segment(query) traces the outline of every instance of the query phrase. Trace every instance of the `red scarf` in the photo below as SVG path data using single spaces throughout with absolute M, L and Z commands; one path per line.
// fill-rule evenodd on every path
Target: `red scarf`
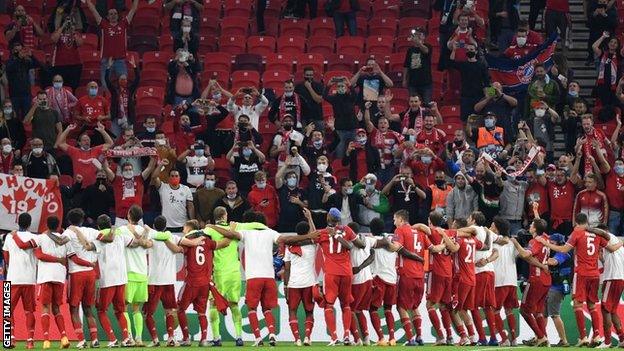
M 610 65 L 611 75 L 609 84 L 612 91 L 615 91 L 617 87 L 618 59 L 617 53 L 612 55 L 608 52 L 603 53 L 599 67 L 599 73 L 597 81 L 597 85 L 602 85 L 606 83 L 605 80 L 605 71 L 606 65 Z
M 584 174 L 593 173 L 593 167 L 590 161 L 588 156 L 593 155 L 595 156 L 597 152 L 602 152 L 599 150 L 594 150 L 593 145 L 593 140 L 596 140 L 598 142 L 600 149 L 605 149 L 605 137 L 602 131 L 595 128 L 593 128 L 592 132 L 586 134 L 586 141 L 583 145 L 584 163 Z
M 417 135 L 422 129 L 424 118 L 423 108 L 422 107 L 418 109 L 418 114 L 415 119 L 413 128 L 416 132 Z M 410 113 L 411 111 L 408 107 L 408 110 L 404 113 L 404 117 L 402 121 L 402 130 L 407 129 L 405 128 L 410 129 Z
M 301 122 L 300 121 L 300 113 L 301 105 L 300 100 L 298 94 L 294 93 L 293 93 L 292 97 L 288 98 L 289 99 L 294 99 L 295 106 L 296 112 L 296 116 L 292 116 L 296 118 L 296 124 Z M 279 112 L 280 122 L 286 110 L 285 101 L 287 97 L 286 96 L 282 96 L 280 100 Z
M 283 132 L 282 134 L 282 138 L 280 146 L 285 145 L 290 142 L 290 131 L 286 132 Z M 286 160 L 288 153 L 289 155 L 290 150 L 289 149 L 285 152 L 280 152 L 278 156 L 278 161 L 284 162 Z
M 120 85 L 118 95 L 118 105 L 119 103 L 118 110 L 119 108 L 117 117 L 118 119 L 127 118 L 128 116 L 128 111 L 129 93 L 127 87 L 121 87 Z

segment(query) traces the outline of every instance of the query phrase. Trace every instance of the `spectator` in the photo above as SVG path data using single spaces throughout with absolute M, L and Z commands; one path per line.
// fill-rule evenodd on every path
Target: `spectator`
M 329 3 L 329 6 L 333 6 L 329 12 L 333 18 L 335 26 L 336 37 L 340 37 L 344 35 L 344 27 L 347 26 L 350 36 L 357 36 L 356 12 L 360 10 L 359 0 L 336 0 Z M 327 11 L 327 4 L 326 9 Z
M 490 30 L 491 42 L 495 42 L 499 50 L 501 51 L 512 43 L 512 38 L 518 26 L 520 14 L 519 12 L 520 4 L 519 0 L 505 0 L 493 3 L 489 10 L 490 24 Z
M 41 63 L 32 55 L 32 50 L 22 45 L 22 43 L 17 41 L 12 44 L 11 51 L 11 55 L 6 63 L 5 67 L 9 90 L 9 95 L 13 104 L 14 110 L 18 118 L 23 118 L 31 107 L 32 100 L 31 91 L 31 81 L 29 71 L 33 69 L 41 67 Z
M 305 10 L 307 4 L 309 14 L 311 20 L 317 17 L 318 0 L 303 0 L 301 1 L 295 1 L 293 12 L 295 18 L 305 18 Z
M 187 175 L 186 182 L 193 193 L 205 182 L 205 174 L 210 171 L 214 170 L 215 162 L 210 152 L 210 148 L 202 140 L 198 140 L 193 146 L 192 150 L 190 149 L 185 150 L 177 159 L 186 165 L 186 171 Z M 193 154 L 191 157 L 191 151 Z
M 479 114 L 486 114 L 491 113 L 496 116 L 501 117 L 497 119 L 497 125 L 503 128 L 509 135 L 511 140 L 513 140 L 515 136 L 514 129 L 514 122 L 513 118 L 515 109 L 518 104 L 518 100 L 515 98 L 504 93 L 502 85 L 498 82 L 494 82 L 487 90 L 486 96 L 474 106 L 474 111 Z
M 441 156 L 444 151 L 444 145 L 446 138 L 446 134 L 441 129 L 435 128 L 435 117 L 430 115 L 424 117 L 423 124 L 423 128 L 416 136 L 416 142 L 432 150 L 436 156 Z
M 327 126 L 331 132 L 331 143 L 328 143 L 325 139 L 324 131 L 315 129 L 313 124 L 308 125 L 305 130 L 305 137 L 301 149 L 301 153 L 308 163 L 312 168 L 312 171 L 316 171 L 315 167 L 318 158 L 322 156 L 329 157 L 330 155 L 335 149 L 339 141 L 338 135 L 333 127 L 333 119 L 327 122 Z
M 533 105 L 537 101 L 544 101 L 548 106 L 555 107 L 559 103 L 560 93 L 558 84 L 552 79 L 548 75 L 544 65 L 541 63 L 535 64 L 535 73 L 533 78 L 533 82 L 530 83 L 528 87 L 528 92 L 529 98 L 527 99 L 527 104 L 526 115 L 528 115 Z
M 60 173 L 55 159 L 52 154 L 49 153 L 44 150 L 44 143 L 42 139 L 35 137 L 33 137 L 30 142 L 30 152 L 22 156 L 23 174 L 25 176 L 33 178 L 49 179 L 53 175 L 58 176 Z
M 554 32 L 558 32 L 560 36 L 560 42 L 563 46 L 564 42 L 566 47 L 570 47 L 567 37 L 567 30 L 569 23 L 569 17 L 570 9 L 568 0 L 546 0 L 544 19 L 546 37 L 550 36 Z
M 584 183 L 585 189 L 579 191 L 575 198 L 573 214 L 575 216 L 580 213 L 587 215 L 589 225 L 593 227 L 597 226 L 601 224 L 606 224 L 609 216 L 609 203 L 605 193 L 597 189 L 599 179 L 597 174 L 585 174 Z
M 134 71 L 134 80 L 131 82 L 128 81 L 128 76 L 123 74 L 119 75 L 116 83 L 111 81 L 110 76 L 110 71 L 108 68 L 105 75 L 108 88 L 111 95 L 110 114 L 113 130 L 117 135 L 121 131 L 129 126 L 134 125 L 135 117 L 136 93 L 139 84 L 140 78 L 139 70 L 134 60 L 134 56 L 131 56 L 129 62 Z
M 429 186 L 431 193 L 431 211 L 437 211 L 444 215 L 446 214 L 446 203 L 448 195 L 452 190 L 452 186 L 448 185 L 446 179 L 446 174 L 443 170 L 439 170 L 435 172 L 435 183 Z
M 323 198 L 326 194 L 330 195 L 336 191 L 333 189 L 337 186 L 337 180 L 330 172 L 330 163 L 328 158 L 324 155 L 318 157 L 315 161 L 315 170 L 309 176 L 308 188 L 307 191 L 308 207 L 312 212 L 315 223 L 323 224 L 323 218 L 326 214 L 323 203 Z
M 77 29 L 74 21 L 68 16 L 56 30 L 51 33 L 50 39 L 55 44 L 51 64 L 51 73 L 61 77 L 61 81 L 65 80 L 71 89 L 76 90 L 79 85 L 83 66 L 78 48 L 83 45 L 83 40 L 81 34 Z
M 393 82 L 381 69 L 373 56 L 366 59 L 366 65 L 361 67 L 350 80 L 350 86 L 358 88 L 357 104 L 362 107 L 366 101 L 371 101 L 375 106 L 379 97 L 384 94 L 385 89 L 393 87 Z
M 12 142 L 8 137 L 3 137 L 0 141 L 0 148 L 1 146 L 0 155 L 0 173 L 5 174 L 10 174 L 12 168 L 14 163 L 20 159 L 18 151 L 13 149 Z
M 461 76 L 461 93 L 460 112 L 462 121 L 466 121 L 469 115 L 473 113 L 475 104 L 481 100 L 486 94 L 486 87 L 490 85 L 490 81 L 488 69 L 481 61 L 477 60 L 477 49 L 476 45 L 469 43 L 465 45 L 467 61 L 463 62 L 456 62 L 455 57 L 458 47 L 456 41 L 452 49 L 450 67 L 458 69 Z
M 605 166 L 601 165 L 601 172 L 605 185 L 605 192 L 608 200 L 609 206 L 608 220 L 609 232 L 614 233 L 622 233 L 621 229 L 624 224 L 624 187 L 621 185 L 624 184 L 624 160 L 617 158 L 612 167 L 607 161 Z
M 266 34 L 264 20 L 264 13 L 266 9 L 267 5 L 267 0 L 258 0 L 256 4 L 256 20 L 258 35 L 262 36 Z
M 555 172 L 555 176 L 553 181 L 548 181 L 545 176 L 538 176 L 538 179 L 541 184 L 547 187 L 549 201 L 551 209 L 551 226 L 552 230 L 563 234 L 567 236 L 572 232 L 573 226 L 572 222 L 575 196 L 575 187 L 574 183 L 578 182 L 579 176 L 573 172 L 569 180 L 566 174 L 567 172 L 561 168 L 557 168 Z
M 159 177 L 160 168 L 156 168 L 152 176 L 152 182 L 154 186 L 159 192 L 162 211 L 162 216 L 166 218 L 167 230 L 173 233 L 182 234 L 182 228 L 188 219 L 195 219 L 195 210 L 193 202 L 193 196 L 191 191 L 188 186 L 181 184 L 181 180 L 179 172 L 175 169 L 171 170 L 168 178 L 168 182 L 162 182 Z
M 518 31 L 522 30 L 527 32 L 527 44 L 532 45 L 539 45 L 543 43 L 543 35 L 535 30 L 535 26 L 530 26 L 529 21 L 525 19 L 521 19 L 518 23 Z M 511 42 L 516 42 L 516 38 L 514 37 Z M 544 0 L 537 0 L 542 1 Z M 533 2 L 533 0 L 530 1 Z M 543 10 L 543 5 L 542 8 Z
M 24 167 L 21 162 L 16 162 L 15 164 L 14 162 L 11 172 L 12 175 L 17 176 L 23 177 L 24 175 Z
M 355 92 L 347 90 L 349 82 L 345 77 L 333 77 L 329 82 L 323 94 L 324 99 L 329 102 L 332 106 L 335 128 L 339 138 L 339 142 L 336 148 L 335 154 L 336 158 L 343 158 L 348 144 L 355 139 L 355 131 L 357 124 L 357 120 L 355 112 Z M 336 84 L 336 94 L 330 94 L 330 85 Z
M 53 148 L 58 134 L 62 132 L 62 127 L 60 114 L 56 111 L 50 108 L 48 101 L 47 95 L 45 91 L 39 91 L 37 94 L 36 103 L 32 105 L 32 106 L 24 119 L 24 124 L 32 124 L 32 136 L 41 139 L 44 143 L 44 147 L 46 151 L 50 152 Z
M 445 164 L 440 157 L 436 156 L 432 150 L 426 147 L 419 145 L 408 161 L 406 162 L 413 172 L 415 177 L 415 183 L 423 189 L 429 188 L 429 185 L 434 183 L 434 175 L 437 170 L 444 170 L 446 165 Z
M 466 140 L 466 136 L 464 130 L 459 129 L 455 131 L 453 140 L 448 142 L 446 150 L 447 152 L 446 156 L 447 162 L 451 175 L 454 175 L 463 166 L 465 166 L 464 158 L 466 153 L 470 152 L 474 159 L 474 153 Z
M 436 124 L 442 124 L 442 117 L 435 102 L 428 103 L 427 106 L 431 106 L 431 108 L 421 106 L 424 103 L 419 95 L 411 95 L 409 98 L 409 108 L 405 111 L 399 114 L 401 122 L 401 133 L 404 135 L 411 135 L 415 136 L 422 130 L 425 116 L 430 115 L 435 115 L 436 119 Z M 413 133 L 409 131 L 413 129 Z
M 445 45 L 453 34 L 456 28 L 456 25 L 453 20 L 455 17 L 455 13 L 459 7 L 458 1 L 439 0 L 435 0 L 431 8 L 440 12 L 439 40 L 440 46 L 440 58 L 438 66 L 438 70 L 442 71 L 448 69 L 450 51 L 449 47 Z
M 589 36 L 587 48 L 588 52 L 587 62 L 589 66 L 594 61 L 593 43 L 601 37 L 606 32 L 610 33 L 615 33 L 618 22 L 618 15 L 615 6 L 609 6 L 607 0 L 598 0 L 595 2 L 589 2 L 587 5 L 587 26 L 589 29 Z
M 502 54 L 506 57 L 512 59 L 519 59 L 528 55 L 537 49 L 538 44 L 528 42 L 528 36 L 529 34 L 526 28 L 518 28 L 514 41 L 512 41 L 510 46 L 505 49 Z
M 143 124 L 144 130 L 137 135 L 137 137 L 141 142 L 141 144 L 147 147 L 151 147 L 155 146 L 154 142 L 156 135 L 156 130 L 157 126 L 156 117 L 152 115 L 145 117 Z
M 583 98 L 576 98 L 572 104 L 572 108 L 568 111 L 564 111 L 564 121 L 562 122 L 566 147 L 565 151 L 568 153 L 574 153 L 574 148 L 576 144 L 578 136 L 583 133 L 581 121 L 581 117 L 587 113 L 587 104 Z
M 274 123 L 277 121 L 281 121 L 285 116 L 289 115 L 294 119 L 295 123 L 293 127 L 301 130 L 302 126 L 302 113 L 301 111 L 304 101 L 294 90 L 295 88 L 293 80 L 287 80 L 284 84 L 284 92 L 282 96 L 276 98 L 271 104 L 268 116 L 269 120 Z
M 118 138 L 113 148 L 113 149 L 118 150 L 135 150 L 141 147 L 140 141 L 135 137 L 133 129 L 130 127 L 124 130 L 122 136 Z M 126 163 L 131 164 L 134 171 L 134 175 L 137 176 L 141 174 L 142 166 L 141 158 L 136 157 L 133 156 L 129 157 L 122 157 L 118 159 L 118 164 L 122 165 Z M 119 167 L 117 171 L 118 175 L 120 172 Z M 81 133 L 82 135 L 86 133 Z
M 183 23 L 188 21 L 191 25 L 193 33 L 198 33 L 201 21 L 201 12 L 203 9 L 203 5 L 201 1 L 191 0 L 166 0 L 164 4 L 164 9 L 170 12 L 170 25 L 171 35 L 174 36 L 182 30 Z
M 541 140 L 545 145 L 548 160 L 552 160 L 554 150 L 553 145 L 554 125 L 560 122 L 560 118 L 557 112 L 544 101 L 540 102 L 538 101 L 532 106 L 532 110 L 529 117 L 530 120 L 529 125 L 532 127 L 534 139 Z
M 294 92 L 300 96 L 302 100 L 301 111 L 300 110 L 303 125 L 307 125 L 310 123 L 314 123 L 317 130 L 323 130 L 325 127 L 322 105 L 324 87 L 321 82 L 314 80 L 315 73 L 313 67 L 303 67 L 303 73 L 304 81 L 297 84 L 296 83 Z M 316 0 L 309 0 L 315 2 Z
M 72 117 L 71 112 L 77 104 L 78 100 L 73 94 L 70 89 L 63 86 L 63 77 L 59 74 L 53 75 L 53 86 L 49 87 L 45 90 L 47 95 L 48 101 L 50 101 L 50 107 L 59 113 L 61 117 L 61 121 L 66 124 L 70 124 Z
M 296 130 L 293 130 L 295 121 L 294 117 L 290 114 L 286 114 L 281 121 L 281 127 L 280 129 L 273 138 L 272 144 L 269 153 L 269 157 L 278 159 L 278 166 L 281 166 L 286 159 L 288 155 L 294 156 L 294 147 L 298 151 L 302 144 L 305 136 Z
M 366 109 L 364 113 L 364 117 L 366 122 L 366 127 L 367 131 L 371 137 L 371 145 L 378 151 L 381 162 L 380 167 L 377 174 L 382 184 L 387 183 L 396 173 L 396 163 L 399 145 L 403 140 L 403 136 L 396 132 L 389 129 L 389 121 L 384 117 L 379 118 L 377 124 L 378 128 L 376 128 L 370 120 L 370 112 L 371 102 L 366 102 L 365 105 Z
M 489 164 L 485 165 L 486 170 L 483 177 L 476 177 L 474 181 L 470 184 L 478 195 L 478 210 L 484 214 L 489 224 L 495 216 L 499 214 L 500 210 L 500 199 L 503 189 L 503 183 L 500 170 L 495 173 L 490 169 Z
M 50 33 L 54 32 L 65 25 L 69 21 L 76 31 L 81 32 L 85 31 L 87 24 L 86 17 L 81 7 L 73 0 L 62 0 L 55 3 L 57 5 L 51 10 L 52 15 L 49 17 L 47 25 Z
M 100 38 L 101 44 L 101 83 L 105 84 L 105 76 L 108 67 L 116 77 L 128 74 L 125 60 L 127 55 L 127 31 L 137 10 L 139 0 L 133 0 L 132 5 L 125 18 L 120 20 L 118 9 L 113 8 L 109 8 L 105 19 L 99 14 L 95 6 L 90 0 L 86 0 L 86 4 L 95 19 L 96 23 L 101 28 L 101 34 Z M 103 89 L 108 89 L 104 84 Z
M 97 124 L 99 122 L 103 123 L 105 126 L 110 125 L 110 103 L 106 98 L 98 94 L 99 90 L 97 82 L 92 81 L 87 84 L 87 89 L 88 95 L 81 97 L 78 101 L 74 115 L 75 121 L 81 129 L 80 134 L 86 131 L 92 139 L 92 145 L 99 145 L 103 143 L 103 140 L 100 135 L 93 133 L 93 129 Z
M 265 155 L 250 141 L 245 142 L 239 142 L 232 147 L 226 156 L 226 157 L 233 166 L 234 179 L 239 186 L 240 184 L 240 191 L 245 196 L 251 189 L 251 187 L 254 183 L 254 177 L 255 173 L 261 170 L 265 160 Z M 237 185 L 237 193 L 239 188 Z
M 102 167 L 100 160 L 103 156 L 103 152 L 112 147 L 113 141 L 105 131 L 104 127 L 101 123 L 96 127 L 96 131 L 102 134 L 106 144 L 93 147 L 91 147 L 91 141 L 89 137 L 85 132 L 79 136 L 78 148 L 67 144 L 66 141 L 68 134 L 75 130 L 77 126 L 71 123 L 64 131 L 60 133 L 54 146 L 63 151 L 70 157 L 72 163 L 73 175 L 82 175 L 82 184 L 83 188 L 92 185 L 96 180 L 96 172 Z
M 181 25 L 180 30 L 173 33 L 174 46 L 173 50 L 177 52 L 177 50 L 182 49 L 188 52 L 194 56 L 194 57 L 198 57 L 199 39 L 198 30 L 191 31 L 192 27 L 192 19 L 184 18 Z M 194 3 L 194 0 L 188 0 Z
M 528 25 L 531 31 L 535 30 L 538 16 L 539 16 L 540 11 L 544 11 L 546 4 L 546 0 L 530 0 L 530 8 L 529 12 Z M 545 18 L 545 13 L 542 13 L 542 23 L 544 22 Z
M 142 170 L 139 175 L 135 175 L 134 169 L 131 163 L 121 163 L 121 174 L 117 175 L 111 170 L 107 161 L 103 162 L 103 169 L 109 182 L 111 182 L 115 201 L 115 213 L 116 217 L 115 222 L 115 226 L 121 226 L 128 223 L 127 220 L 128 211 L 132 205 L 141 206 L 145 186 L 144 181 L 148 179 L 156 167 L 160 167 L 168 163 L 165 159 L 157 163 L 155 158 L 151 156 L 150 162 L 146 168 Z
M 348 178 L 343 178 L 339 180 L 340 190 L 334 193 L 326 192 L 323 197 L 323 202 L 327 211 L 331 208 L 336 208 L 340 209 L 341 215 L 340 225 L 346 225 L 355 221 L 355 219 L 359 218 L 359 205 L 362 201 L 361 197 L 353 191 L 353 182 Z
M 373 174 L 367 174 L 353 187 L 353 191 L 359 194 L 362 201 L 359 205 L 359 215 L 356 221 L 360 226 L 360 232 L 370 232 L 370 222 L 375 218 L 379 218 L 383 219 L 386 214 L 390 212 L 390 204 L 388 198 L 380 190 L 376 189 L 377 177 Z
M 175 58 L 169 62 L 168 67 L 169 79 L 166 102 L 175 106 L 189 104 L 200 97 L 198 75 L 201 69 L 199 62 L 195 59 L 194 55 L 183 49 L 177 49 Z
M 497 125 L 497 116 L 490 112 L 484 117 L 484 126 L 482 127 L 468 129 L 468 136 L 471 137 L 480 153 L 486 153 L 496 159 L 505 149 L 510 149 L 511 145 L 509 143 L 509 137 L 503 128 Z
M 267 183 L 267 174 L 263 171 L 259 171 L 254 174 L 255 183 L 252 187 L 247 197 L 250 205 L 253 210 L 264 214 L 267 220 L 267 226 L 271 228 L 277 228 L 280 211 L 280 202 L 275 188 L 271 185 Z
M 235 123 L 237 123 L 239 116 L 244 115 L 249 116 L 250 122 L 254 129 L 259 130 L 259 122 L 260 116 L 264 111 L 268 107 L 269 103 L 267 99 L 264 95 L 260 94 L 256 87 L 250 88 L 241 88 L 231 97 L 229 98 L 226 109 L 234 116 Z M 242 96 L 242 105 L 236 105 L 236 99 Z M 257 104 L 253 105 L 254 100 L 259 98 L 260 100 Z
M 405 57 L 403 72 L 403 87 L 408 88 L 411 96 L 417 95 L 422 96 L 425 103 L 430 103 L 433 89 L 432 84 L 431 63 L 432 47 L 427 43 L 425 43 L 426 34 L 424 28 L 416 28 L 410 38 L 413 42 L 413 46 L 407 50 Z
M 623 57 L 620 51 L 621 47 L 619 39 L 615 36 L 611 37 L 609 33 L 603 32 L 602 36 L 595 41 L 592 46 L 593 51 L 598 59 L 597 66 L 598 76 L 596 80 L 596 84 L 592 93 L 593 97 L 599 100 L 600 106 L 617 105 L 618 101 L 615 95 L 619 79 L 622 76 L 618 62 L 622 62 Z M 603 42 L 608 39 L 607 44 L 603 46 Z
M 304 218 L 302 209 L 307 207 L 307 195 L 304 190 L 300 186 L 299 178 L 294 170 L 289 170 L 287 164 L 283 164 L 278 170 L 275 176 L 275 187 L 277 191 L 279 199 L 279 213 L 277 231 L 284 232 L 291 230 Z
M 205 117 L 209 125 L 206 132 L 204 139 L 208 144 L 214 156 L 219 157 L 227 152 L 233 146 L 235 135 L 235 126 L 234 119 L 226 108 L 219 103 L 224 95 L 229 99 L 232 95 L 227 91 L 221 88 L 216 80 L 210 80 L 207 87 L 202 93 L 201 99 L 209 102 L 203 110 L 203 117 Z M 240 115 L 238 125 L 239 139 L 246 134 L 255 140 L 263 140 L 258 132 L 250 126 L 248 115 L 246 121 L 240 121 Z M 246 133 L 246 131 L 251 131 L 251 133 Z M 258 145 L 262 142 L 256 142 Z M 201 110 L 198 111 L 202 114 Z
M 379 153 L 368 139 L 366 131 L 363 129 L 358 129 L 356 132 L 356 140 L 349 142 L 345 156 L 342 160 L 343 166 L 349 166 L 349 177 L 352 179 L 361 179 L 368 173 L 377 173 L 381 167 L 381 158 Z
M 251 207 L 247 200 L 239 194 L 237 184 L 235 181 L 231 180 L 226 183 L 225 195 L 215 203 L 214 207 L 222 206 L 226 208 L 228 214 L 227 218 L 231 221 L 238 222 L 243 222 L 243 215 L 247 210 L 251 209 Z
M 540 218 L 547 220 L 550 218 L 550 205 L 548 199 L 548 189 L 538 181 L 539 176 L 543 176 L 544 170 L 540 168 L 530 167 L 525 173 L 528 185 L 528 187 L 525 193 L 526 214 L 526 218 L 530 221 L 537 217 L 535 215 L 535 210 Z M 538 205 L 536 211 L 533 207 L 536 202 Z
M 399 172 L 382 188 L 382 193 L 391 200 L 391 212 L 396 212 L 400 210 L 407 210 L 409 214 L 410 223 L 424 223 L 429 214 L 429 210 L 431 201 L 431 193 L 429 188 L 422 188 L 414 182 L 412 169 L 406 165 L 401 165 Z
M 111 186 L 108 182 L 106 172 L 102 169 L 98 169 L 95 175 L 95 183 L 85 187 L 82 193 L 80 205 L 79 207 L 83 209 L 85 213 L 85 223 L 89 226 L 94 226 L 97 218 L 101 215 L 110 215 L 110 209 L 115 206 L 115 200 L 113 190 Z M 93 201 L 93 199 L 97 199 L 97 201 Z
M 12 20 L 5 28 L 4 32 L 6 40 L 10 46 L 20 42 L 25 47 L 31 49 L 35 48 L 36 46 L 35 36 L 43 37 L 44 32 L 37 22 L 33 20 L 33 18 L 27 14 L 23 5 L 17 5 L 15 8 Z
M 446 203 L 446 209 L 447 223 L 451 223 L 456 219 L 464 219 L 469 217 L 471 213 L 478 209 L 478 195 L 471 185 L 469 187 L 467 178 L 463 173 L 457 172 L 454 177 L 455 185 L 447 196 Z
M 170 144 L 168 139 L 163 131 L 159 130 L 155 132 L 154 144 L 159 160 L 168 160 L 167 164 L 162 165 L 163 168 L 159 176 L 161 181 L 165 182 L 168 181 L 168 176 L 170 172 L 175 166 L 177 159 L 177 155 L 176 151 Z
M 261 134 L 251 125 L 249 116 L 242 114 L 238 117 L 237 130 L 235 133 L 235 141 L 240 142 L 246 142 L 251 141 L 256 147 L 260 147 L 263 143 L 263 138 Z M 223 107 L 223 112 L 228 113 Z M 214 116 L 209 118 L 215 118 Z
M 512 236 L 516 235 L 518 231 L 522 229 L 522 220 L 524 215 L 525 205 L 525 199 L 524 195 L 529 187 L 529 183 L 524 180 L 519 180 L 517 176 L 511 176 L 516 170 L 516 168 L 512 166 L 508 166 L 506 170 L 507 174 L 506 179 L 503 183 L 503 190 L 500 197 L 500 211 L 499 216 L 509 221 L 510 225 L 510 229 L 509 234 Z
M 4 100 L 2 112 L 0 115 L 0 139 L 5 138 L 9 138 L 15 148 L 18 154 L 25 144 L 26 138 L 23 124 L 16 116 L 11 100 L 7 99 Z
M 194 145 L 197 138 L 203 135 L 206 129 L 206 119 L 202 118 L 200 121 L 201 125 L 192 125 L 190 115 L 189 117 L 190 110 L 188 110 L 178 118 L 174 120 L 174 130 L 175 148 L 178 155 L 189 149 Z
M 215 205 L 225 194 L 224 190 L 216 186 L 216 176 L 213 172 L 209 171 L 205 174 L 205 180 L 203 185 L 199 187 L 193 195 L 193 201 L 197 220 L 204 226 L 208 223 L 212 223 L 213 219 L 213 212 Z
M 455 15 L 460 14 L 454 22 L 457 22 L 457 28 L 446 44 L 449 49 L 455 52 L 455 56 L 451 59 L 457 62 L 465 62 L 468 60 L 467 53 L 468 49 L 467 45 L 471 44 L 477 47 L 478 45 L 473 35 L 475 28 L 470 26 L 470 18 L 468 13 L 464 12 L 456 12 Z

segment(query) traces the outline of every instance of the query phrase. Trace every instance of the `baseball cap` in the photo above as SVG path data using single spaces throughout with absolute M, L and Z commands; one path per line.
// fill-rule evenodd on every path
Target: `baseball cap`
M 331 208 L 328 213 L 330 216 L 337 220 L 340 220 L 341 218 L 341 211 L 336 208 Z
M 356 130 L 356 134 L 362 133 L 366 134 L 366 130 L 362 128 L 360 128 Z
M 549 236 L 549 240 L 550 240 L 560 245 L 566 242 L 565 236 L 559 233 L 554 233 L 550 235 Z
M 549 164 L 546 169 L 548 171 L 554 171 L 558 168 L 553 164 Z

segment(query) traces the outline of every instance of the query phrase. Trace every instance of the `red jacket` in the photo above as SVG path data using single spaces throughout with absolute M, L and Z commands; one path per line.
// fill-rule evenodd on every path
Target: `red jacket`
M 248 195 L 247 198 L 253 210 L 258 211 L 264 214 L 266 218 L 268 227 L 273 228 L 277 226 L 277 220 L 279 215 L 280 207 L 278 195 L 274 187 L 268 183 L 264 189 L 259 189 L 256 184 L 253 185 L 251 190 Z M 269 203 L 265 206 L 260 205 L 266 199 Z

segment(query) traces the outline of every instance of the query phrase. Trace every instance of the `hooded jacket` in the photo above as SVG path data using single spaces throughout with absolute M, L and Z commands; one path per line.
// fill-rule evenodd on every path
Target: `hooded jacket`
M 466 180 L 466 185 L 463 190 L 455 186 L 454 186 L 447 196 L 446 212 L 448 219 L 461 218 L 468 218 L 470 214 L 478 208 L 478 195 Z M 466 178 L 460 171 L 454 176 L 456 177 L 460 176 Z

